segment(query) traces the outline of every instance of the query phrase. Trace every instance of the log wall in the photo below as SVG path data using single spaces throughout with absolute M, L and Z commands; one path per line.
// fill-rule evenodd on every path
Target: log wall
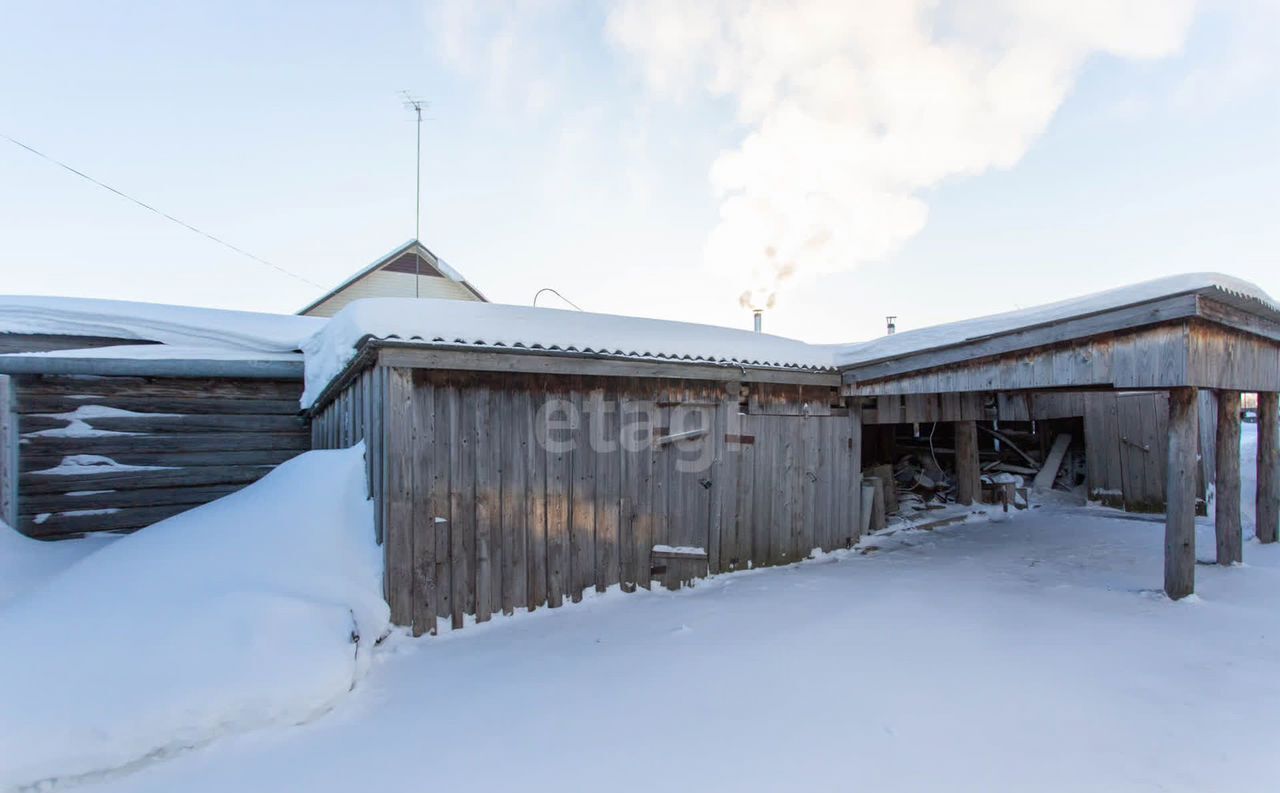
M 55 375 L 15 375 L 9 377 L 10 407 L 16 441 L 16 527 L 30 536 L 53 539 L 93 532 L 137 529 L 244 487 L 309 446 L 305 421 L 297 408 L 302 385 L 298 380 L 216 379 Z
M 678 586 L 708 573 L 798 561 L 813 550 L 845 547 L 858 539 L 861 421 L 834 403 L 831 388 L 644 378 L 472 373 L 381 366 L 367 369 L 314 417 L 313 439 L 318 447 L 340 447 L 366 438 L 386 560 L 386 588 L 395 622 L 434 632 L 439 618 L 459 628 L 471 614 L 479 621 L 519 608 L 556 607 L 590 589 Z

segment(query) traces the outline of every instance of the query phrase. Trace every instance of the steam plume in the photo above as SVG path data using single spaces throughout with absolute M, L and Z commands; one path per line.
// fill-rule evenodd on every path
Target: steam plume
M 843 270 L 890 255 L 925 226 L 928 211 L 924 193 L 945 180 L 1013 166 L 1041 134 L 1069 92 L 1083 63 L 1095 53 L 1134 59 L 1162 58 L 1182 46 L 1195 0 L 969 0 L 953 2 L 913 0 L 620 0 L 609 17 L 610 36 L 638 60 L 652 89 L 673 99 L 701 89 L 734 102 L 738 119 L 750 131 L 735 149 L 722 152 L 711 166 L 710 181 L 720 201 L 720 219 L 706 245 L 708 263 L 747 282 L 743 303 L 765 308 L 780 286 L 799 273 L 811 275 Z

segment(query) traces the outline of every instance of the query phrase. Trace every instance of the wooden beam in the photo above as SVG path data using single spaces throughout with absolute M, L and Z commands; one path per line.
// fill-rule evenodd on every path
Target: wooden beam
M 954 422 L 955 436 L 957 488 L 956 497 L 959 504 L 970 505 L 977 499 L 981 489 L 980 480 L 980 470 L 976 422 L 969 420 Z
M 12 411 L 13 393 L 11 377 L 0 374 L 0 520 L 16 527 L 19 465 L 19 433 L 17 417 Z
M 1087 338 L 1195 316 L 1198 306 L 1195 294 L 1184 294 L 1130 306 L 1037 325 L 1006 332 L 960 339 L 949 344 L 905 354 L 887 354 L 879 359 L 846 364 L 840 367 L 844 384 L 850 384 L 898 376 L 908 373 L 957 364 L 966 364 L 978 359 L 989 358 L 1014 352 L 1061 344 L 1068 341 Z
M 416 343 L 395 342 L 372 339 L 367 343 L 378 348 L 378 365 L 468 371 L 517 372 L 557 375 L 576 375 L 683 379 L 731 382 L 751 382 L 822 386 L 836 388 L 841 384 L 838 372 L 785 368 L 756 367 L 695 361 L 660 360 L 566 352 L 548 352 L 511 349 L 442 348 Z
M 1220 391 L 1217 395 L 1215 516 L 1216 558 L 1219 565 L 1229 565 L 1242 562 L 1242 536 L 1240 510 L 1240 466 L 1239 461 L 1240 425 L 1240 393 L 1236 391 Z
M 1176 388 L 1169 391 L 1169 409 L 1167 459 L 1165 558 L 1164 592 L 1172 599 L 1177 600 L 1194 593 L 1196 468 L 1197 464 L 1198 434 L 1196 388 Z
M 1260 543 L 1272 543 L 1277 541 L 1277 530 L 1280 519 L 1280 442 L 1277 431 L 1279 425 L 1278 392 L 1259 392 L 1258 397 L 1258 416 L 1256 518 L 1255 533 Z
M 194 377 L 278 379 L 302 379 L 304 372 L 303 360 L 218 360 L 172 359 L 82 358 L 34 356 L 0 356 L 0 373 L 15 374 L 84 375 L 187 378 Z
M 1042 492 L 1052 490 L 1056 477 L 1071 443 L 1071 435 L 1063 433 L 1057 436 L 1043 465 L 1033 479 L 1033 489 L 1038 492 Z

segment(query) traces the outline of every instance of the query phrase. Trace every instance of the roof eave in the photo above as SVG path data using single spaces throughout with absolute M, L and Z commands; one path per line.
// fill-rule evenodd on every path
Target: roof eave
M 709 371 L 714 370 L 739 372 L 746 380 L 757 379 L 764 375 L 779 376 L 802 384 L 839 386 L 839 373 L 835 368 L 771 366 L 723 361 L 653 356 L 634 356 L 526 347 L 427 342 L 365 335 L 355 343 L 356 354 L 313 400 L 306 410 L 313 415 L 321 409 L 363 369 L 378 362 L 382 350 L 416 350 L 458 353 L 476 353 L 510 357 L 535 357 L 548 356 L 562 359 L 630 364 L 656 364 L 688 369 L 690 379 L 699 379 L 697 370 Z M 501 371 L 522 371 L 505 368 Z

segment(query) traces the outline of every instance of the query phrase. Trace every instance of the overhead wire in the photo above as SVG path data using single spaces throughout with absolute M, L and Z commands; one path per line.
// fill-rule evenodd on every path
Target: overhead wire
M 320 290 L 325 290 L 325 287 L 305 277 L 243 249 L 219 237 L 155 207 L 91 176 L 84 172 L 0 131 L 0 137 L 29 152 L 134 204 L 254 261 Z

